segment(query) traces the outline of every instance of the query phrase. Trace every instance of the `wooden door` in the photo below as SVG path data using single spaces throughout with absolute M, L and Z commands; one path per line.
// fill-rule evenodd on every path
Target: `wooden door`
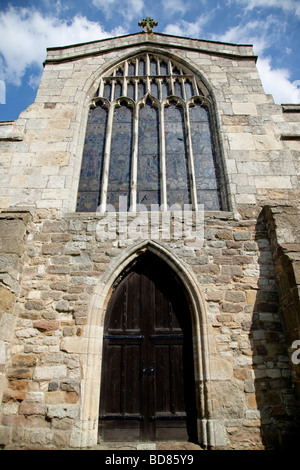
M 197 442 L 195 392 L 190 315 L 182 288 L 170 269 L 156 257 L 150 254 L 142 255 L 138 262 L 116 287 L 108 306 L 105 323 L 99 425 L 99 432 L 102 440 L 134 441 L 139 440 L 149 441 L 160 440 L 190 440 Z

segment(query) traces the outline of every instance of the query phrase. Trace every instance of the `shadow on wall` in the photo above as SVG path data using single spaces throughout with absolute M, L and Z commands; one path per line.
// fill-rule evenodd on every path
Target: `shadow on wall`
M 254 384 L 254 391 L 249 381 L 249 389 L 245 390 L 247 395 L 249 408 L 254 408 L 248 412 L 253 420 L 256 416 L 260 422 L 261 438 L 265 449 L 290 449 L 298 444 L 300 433 L 300 402 L 295 385 L 293 366 L 291 362 L 291 338 L 286 319 L 285 305 L 282 300 L 286 293 L 285 290 L 289 288 L 286 284 L 286 274 L 283 269 L 278 269 L 277 250 L 274 251 L 273 234 L 274 228 L 270 227 L 266 217 L 266 208 L 259 215 L 256 227 L 256 241 L 259 252 L 259 274 L 258 291 L 248 291 L 252 297 L 253 311 L 252 323 L 250 327 L 250 336 L 253 354 Z

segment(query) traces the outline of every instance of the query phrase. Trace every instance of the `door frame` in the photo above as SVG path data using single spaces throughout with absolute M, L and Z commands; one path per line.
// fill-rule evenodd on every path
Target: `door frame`
M 66 351 L 81 353 L 82 363 L 82 399 L 79 428 L 74 433 L 73 442 L 79 447 L 89 447 L 97 444 L 98 434 L 98 420 L 101 382 L 103 337 L 104 321 L 108 303 L 112 294 L 114 283 L 125 268 L 130 266 L 133 261 L 147 250 L 158 256 L 170 266 L 175 272 L 185 288 L 187 301 L 191 315 L 194 357 L 194 364 L 198 429 L 199 443 L 206 448 L 216 447 L 216 426 L 218 422 L 213 419 L 213 405 L 210 390 L 211 375 L 210 370 L 210 358 L 212 353 L 210 343 L 212 332 L 208 322 L 204 300 L 195 275 L 181 260 L 174 256 L 171 250 L 163 244 L 151 240 L 147 240 L 135 244 L 124 250 L 121 255 L 112 261 L 95 288 L 89 307 L 87 323 L 84 328 L 83 335 L 74 343 L 65 343 Z

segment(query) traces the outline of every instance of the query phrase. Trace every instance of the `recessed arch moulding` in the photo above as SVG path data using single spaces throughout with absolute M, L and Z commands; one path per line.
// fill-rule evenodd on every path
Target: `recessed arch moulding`
M 81 419 L 78 428 L 74 429 L 71 445 L 83 447 L 93 446 L 97 443 L 98 433 L 98 418 L 101 382 L 103 330 L 106 309 L 112 293 L 114 284 L 118 278 L 139 256 L 148 251 L 161 259 L 174 271 L 184 287 L 189 305 L 192 320 L 194 361 L 196 388 L 198 423 L 198 437 L 201 444 L 206 447 L 223 446 L 224 428 L 222 421 L 214 419 L 213 402 L 211 398 L 211 392 L 210 381 L 216 379 L 223 367 L 223 379 L 228 377 L 229 366 L 226 361 L 216 357 L 211 327 L 208 322 L 204 300 L 196 278 L 181 260 L 174 256 L 169 248 L 160 243 L 153 241 L 143 241 L 132 245 L 126 249 L 112 261 L 96 286 L 90 301 L 87 321 L 81 338 L 63 338 L 62 343 L 62 349 L 70 353 L 80 353 L 83 365 L 82 378 Z
M 154 80 L 160 81 L 165 77 L 154 78 L 154 73 L 150 71 L 150 63 L 151 57 L 167 65 L 166 79 L 171 82 L 170 100 L 176 99 L 179 104 L 180 99 L 173 90 L 174 83 L 177 79 L 190 80 L 193 85 L 193 94 L 202 97 L 203 104 L 208 109 L 210 122 L 212 143 L 219 187 L 220 206 L 224 210 L 232 210 L 232 204 L 229 192 L 228 178 L 224 161 L 224 154 L 219 129 L 220 129 L 217 105 L 213 90 L 205 73 L 191 61 L 187 62 L 184 57 L 180 57 L 180 50 L 176 51 L 176 55 L 158 47 L 144 47 L 132 48 L 130 53 L 118 54 L 117 61 L 115 53 L 108 53 L 105 57 L 105 65 L 101 65 L 86 81 L 82 94 L 84 98 L 78 107 L 78 120 L 81 124 L 77 136 L 77 143 L 74 147 L 76 154 L 72 180 L 73 184 L 70 194 L 71 199 L 69 206 L 71 211 L 75 210 L 78 187 L 88 118 L 89 109 L 102 100 L 105 80 L 113 78 L 122 81 L 123 77 L 118 75 L 118 69 L 122 70 L 124 76 L 137 82 L 139 78 L 137 68 L 131 78 L 128 64 L 134 64 L 135 61 L 144 60 L 149 63 L 145 65 L 146 70 L 144 75 L 147 76 L 147 87 L 151 88 L 149 84 Z M 127 98 L 128 105 L 132 106 L 131 99 Z M 151 90 L 147 93 L 151 95 Z

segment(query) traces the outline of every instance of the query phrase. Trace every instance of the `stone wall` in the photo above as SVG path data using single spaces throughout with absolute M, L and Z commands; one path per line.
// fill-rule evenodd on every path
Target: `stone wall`
M 269 230 L 277 280 L 280 291 L 280 302 L 283 318 L 286 341 L 291 353 L 293 352 L 292 346 L 295 341 L 299 343 L 300 333 L 300 291 L 299 287 L 300 283 L 300 229 L 299 224 L 300 216 L 298 208 L 289 206 L 281 206 L 279 207 L 266 207 L 265 212 Z M 300 365 L 292 362 L 293 376 L 293 382 L 298 395 L 300 397 Z
M 195 350 L 195 364 L 198 398 L 199 434 L 204 447 L 238 449 L 276 448 L 288 446 L 299 435 L 298 370 L 291 362 L 291 340 L 299 339 L 298 256 L 298 216 L 295 209 L 299 202 L 300 106 L 275 105 L 271 96 L 264 94 L 255 64 L 256 59 L 251 47 L 192 40 L 162 35 L 138 34 L 64 48 L 49 49 L 40 86 L 34 103 L 22 112 L 18 120 L 0 124 L 0 243 L 0 394 L 3 398 L 1 407 L 0 444 L 6 448 L 65 448 L 90 447 L 96 444 L 101 370 L 103 326 L 105 311 L 116 278 L 142 251 L 149 249 L 172 267 L 185 284 L 190 300 Z M 190 237 L 170 238 L 160 224 L 154 228 L 155 236 L 150 240 L 147 230 L 153 221 L 148 213 L 136 222 L 134 214 L 125 214 L 127 222 L 120 225 L 121 214 L 117 214 L 118 229 L 107 224 L 107 239 L 101 239 L 98 228 L 106 219 L 98 214 L 75 213 L 78 185 L 88 110 L 102 74 L 119 61 L 144 52 L 170 57 L 186 66 L 202 80 L 210 91 L 214 110 L 214 132 L 218 134 L 218 155 L 223 161 L 225 185 L 231 211 L 206 212 L 203 243 L 196 245 Z M 180 224 L 173 214 L 171 226 L 177 229 Z M 138 226 L 144 235 L 133 238 Z
M 102 329 L 109 289 L 96 326 L 91 320 L 92 309 L 100 310 L 100 303 L 95 302 L 95 293 L 101 296 L 110 271 L 112 279 L 126 266 L 128 250 L 140 252 L 140 240 L 121 238 L 104 241 L 99 238 L 98 223 L 104 218 L 90 214 L 75 214 L 62 218 L 53 210 L 37 210 L 33 220 L 29 221 L 18 300 L 18 314 L 15 327 L 9 330 L 15 341 L 7 357 L 7 386 L 4 390 L 1 418 L 2 443 L 8 448 L 67 448 L 94 445 L 97 432 L 97 409 L 99 393 L 102 346 Z M 213 427 L 214 438 L 208 434 L 206 445 L 216 448 L 250 449 L 271 448 L 290 443 L 296 428 L 296 397 L 292 388 L 290 360 L 285 340 L 271 249 L 264 218 L 257 213 L 240 219 L 227 212 L 206 213 L 204 245 L 193 246 L 192 239 L 167 240 L 160 237 L 154 242 L 171 255 L 179 266 L 190 271 L 203 300 L 201 319 L 194 320 L 195 364 L 199 363 L 199 356 L 205 356 L 206 368 L 205 374 L 195 370 L 200 395 L 205 402 L 199 403 L 200 427 L 202 421 Z M 84 416 L 86 403 L 94 401 L 93 421 Z M 86 420 L 90 422 L 93 437 L 86 441 Z M 94 341 L 93 354 L 88 354 L 89 344 Z M 151 249 L 151 245 L 145 239 L 143 249 Z M 134 220 L 133 214 L 128 220 L 128 227 Z M 144 219 L 144 226 L 148 227 L 148 220 Z

